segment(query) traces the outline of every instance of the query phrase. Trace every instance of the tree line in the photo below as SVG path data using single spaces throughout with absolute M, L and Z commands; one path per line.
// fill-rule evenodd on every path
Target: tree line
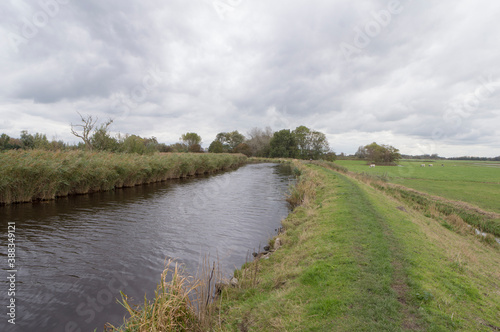
M 218 153 L 241 153 L 249 156 L 279 158 L 320 159 L 335 160 L 335 153 L 331 151 L 325 134 L 311 129 L 305 126 L 300 126 L 293 130 L 285 129 L 275 132 L 270 128 L 253 128 L 246 136 L 237 131 L 225 132 L 218 133 L 205 152 L 201 145 L 202 139 L 196 132 L 188 132 L 182 135 L 177 143 L 171 144 L 159 143 L 155 137 L 145 138 L 137 135 L 119 134 L 113 135 L 109 129 L 114 120 L 109 119 L 99 124 L 99 118 L 89 115 L 83 117 L 80 113 L 81 122 L 71 125 L 71 133 L 82 141 L 75 145 L 69 145 L 60 140 L 49 141 L 46 135 L 39 133 L 32 134 L 22 130 L 20 138 L 11 138 L 5 133 L 0 135 L 0 150 L 21 149 L 69 150 L 74 149 L 131 153 L 137 153 L 141 154 L 159 152 L 190 152 L 199 153 L 203 152 Z

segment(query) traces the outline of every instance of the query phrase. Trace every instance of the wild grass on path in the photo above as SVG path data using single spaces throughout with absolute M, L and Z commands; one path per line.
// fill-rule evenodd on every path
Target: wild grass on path
M 252 275 L 256 282 L 242 282 L 240 288 L 226 290 L 222 295 L 221 316 L 224 320 L 223 330 L 232 331 L 395 331 L 407 330 L 438 331 L 462 330 L 467 331 L 486 331 L 500 327 L 500 259 L 498 249 L 487 246 L 475 238 L 461 236 L 443 227 L 416 211 L 404 212 L 411 209 L 398 209 L 401 204 L 373 188 L 335 172 L 315 165 L 308 165 L 301 170 L 303 181 L 311 180 L 315 182 L 315 199 L 310 199 L 308 205 L 298 207 L 283 223 L 286 233 L 278 235 L 283 245 L 269 259 L 254 261 L 235 274 L 239 276 Z M 247 269 L 258 274 L 244 273 Z
M 56 152 L 37 150 L 29 151 L 11 151 L 0 153 L 0 204 L 6 204 L 18 202 L 29 202 L 37 200 L 47 200 L 62 196 L 112 190 L 116 188 L 129 187 L 141 184 L 156 182 L 214 172 L 241 165 L 247 160 L 246 156 L 237 154 L 162 154 L 146 155 L 98 152 L 73 151 L 69 152 Z

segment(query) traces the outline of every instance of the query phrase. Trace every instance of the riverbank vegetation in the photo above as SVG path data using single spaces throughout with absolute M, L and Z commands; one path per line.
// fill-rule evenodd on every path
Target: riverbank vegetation
M 119 302 L 127 311 L 129 317 L 125 319 L 122 325 L 117 327 L 107 323 L 105 332 L 140 332 L 163 331 L 211 331 L 213 323 L 212 317 L 214 305 L 211 292 L 215 284 L 210 280 L 215 279 L 216 267 L 210 268 L 206 260 L 204 267 L 209 269 L 202 271 L 203 277 L 194 278 L 188 275 L 179 264 L 171 260 L 167 262 L 156 290 L 154 298 L 150 301 L 145 297 L 143 304 L 138 307 L 132 304 L 130 299 L 122 292 L 122 298 Z
M 39 150 L 14 150 L 0 153 L 0 204 L 6 204 L 18 202 L 28 202 L 40 200 L 48 200 L 73 194 L 82 194 L 113 189 L 186 177 L 215 172 L 237 166 L 246 162 L 247 157 L 240 154 L 177 154 L 173 153 L 144 155 L 124 153 L 76 151 L 59 152 Z
M 239 287 L 225 289 L 222 295 L 219 314 L 221 318 L 220 331 L 292 331 L 345 331 L 408 330 L 442 331 L 457 330 L 491 331 L 500 328 L 498 313 L 500 309 L 500 257 L 498 247 L 484 242 L 478 237 L 460 234 L 445 227 L 409 203 L 399 201 L 365 182 L 338 172 L 346 169 L 334 170 L 323 166 L 310 163 L 300 167 L 300 182 L 312 182 L 303 186 L 303 205 L 297 207 L 283 222 L 284 232 L 278 236 L 283 246 L 266 259 L 255 260 L 234 273 L 237 278 L 253 278 L 253 282 L 241 281 Z

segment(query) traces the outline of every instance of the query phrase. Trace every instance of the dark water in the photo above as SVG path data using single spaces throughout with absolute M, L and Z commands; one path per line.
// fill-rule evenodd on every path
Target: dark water
M 233 269 L 242 265 L 250 252 L 263 246 L 289 211 L 284 198 L 290 179 L 290 173 L 279 166 L 271 164 L 257 164 L 243 166 L 237 170 L 208 177 L 174 181 L 102 193 L 65 198 L 46 203 L 17 205 L 0 207 L 2 234 L 0 241 L 2 269 L 0 331 L 94 331 L 102 331 L 105 322 L 121 325 L 125 311 L 116 301 L 120 290 L 141 302 L 147 292 L 149 298 L 159 282 L 166 258 L 175 258 L 194 274 L 204 255 L 209 252 L 212 258 L 218 256 L 226 273 L 230 275 Z M 7 233 L 7 222 L 15 222 L 16 255 L 15 296 L 8 296 Z M 11 298 L 15 298 L 16 325 L 8 324 L 7 307 Z

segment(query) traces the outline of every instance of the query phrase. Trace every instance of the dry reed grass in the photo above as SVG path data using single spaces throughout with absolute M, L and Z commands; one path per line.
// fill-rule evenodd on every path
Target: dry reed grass
M 123 325 L 119 327 L 108 324 L 106 328 L 106 332 L 154 332 L 177 331 L 209 331 L 216 325 L 215 318 L 216 301 L 217 299 L 216 284 L 222 280 L 218 262 L 210 263 L 209 258 L 205 257 L 201 268 L 196 277 L 189 276 L 181 266 L 173 260 L 169 260 L 161 276 L 160 282 L 156 289 L 154 298 L 150 302 L 145 296 L 143 305 L 134 306 L 125 294 L 121 293 L 122 297 L 120 303 L 127 311 L 130 317 L 126 318 Z

